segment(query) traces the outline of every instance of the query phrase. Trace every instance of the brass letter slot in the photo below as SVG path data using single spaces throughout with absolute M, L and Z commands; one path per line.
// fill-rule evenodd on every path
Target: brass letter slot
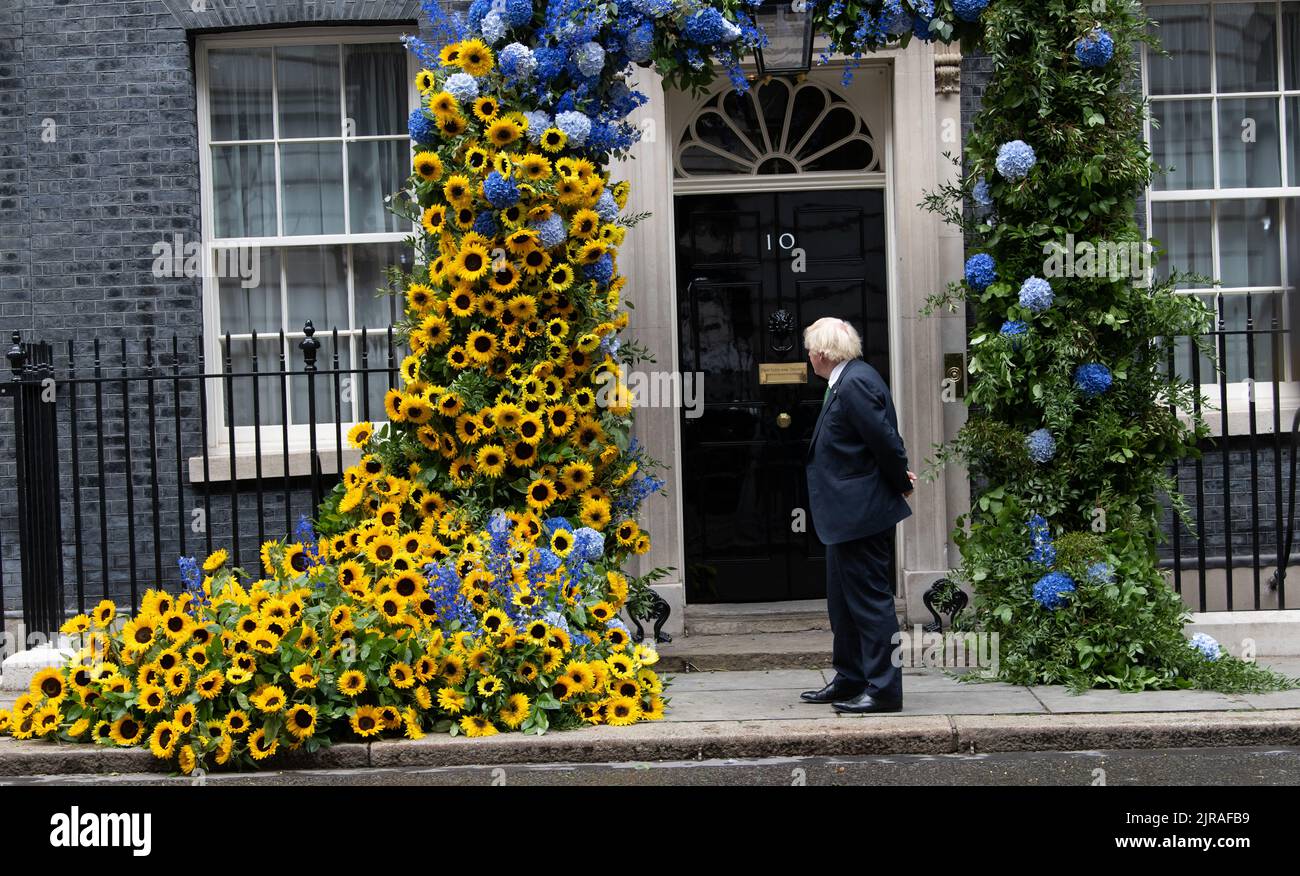
M 760 385 L 787 384 L 804 384 L 808 383 L 807 370 L 807 363 L 760 363 Z

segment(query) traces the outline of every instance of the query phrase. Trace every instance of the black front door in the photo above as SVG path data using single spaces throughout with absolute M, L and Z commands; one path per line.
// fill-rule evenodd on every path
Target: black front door
M 825 598 L 824 548 L 815 536 L 807 504 L 804 458 L 827 383 L 813 374 L 802 344 L 802 329 L 824 315 L 848 319 L 863 336 L 864 356 L 888 381 L 888 321 L 883 191 L 876 190 L 681 196 L 676 199 L 677 270 L 680 370 L 702 374 L 702 412 L 683 411 L 682 428 L 687 602 L 738 602 Z M 762 365 L 806 366 L 807 382 L 789 383 L 791 369 L 762 369 Z

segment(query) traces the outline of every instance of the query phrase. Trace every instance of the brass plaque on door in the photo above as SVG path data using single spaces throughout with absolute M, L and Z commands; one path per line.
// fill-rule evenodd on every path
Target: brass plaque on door
M 783 384 L 804 384 L 808 383 L 807 368 L 807 363 L 760 363 L 760 385 Z

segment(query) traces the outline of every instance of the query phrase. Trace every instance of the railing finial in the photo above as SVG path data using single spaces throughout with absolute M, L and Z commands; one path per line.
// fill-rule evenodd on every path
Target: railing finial
M 19 331 L 16 330 L 12 332 L 11 338 L 13 345 L 6 355 L 8 359 L 15 378 L 16 379 L 20 376 L 26 361 L 26 355 L 25 351 L 21 345 L 21 336 Z
M 317 353 L 321 345 L 320 341 L 314 337 L 316 331 L 312 322 L 309 318 L 304 325 L 304 338 L 299 345 L 304 357 L 304 368 L 308 371 L 316 371 L 316 365 Z

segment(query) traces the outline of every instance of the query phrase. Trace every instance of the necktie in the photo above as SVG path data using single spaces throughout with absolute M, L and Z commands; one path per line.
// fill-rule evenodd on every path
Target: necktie
M 823 400 L 823 405 L 824 407 L 829 398 L 830 390 L 830 386 L 829 383 L 824 393 Z

